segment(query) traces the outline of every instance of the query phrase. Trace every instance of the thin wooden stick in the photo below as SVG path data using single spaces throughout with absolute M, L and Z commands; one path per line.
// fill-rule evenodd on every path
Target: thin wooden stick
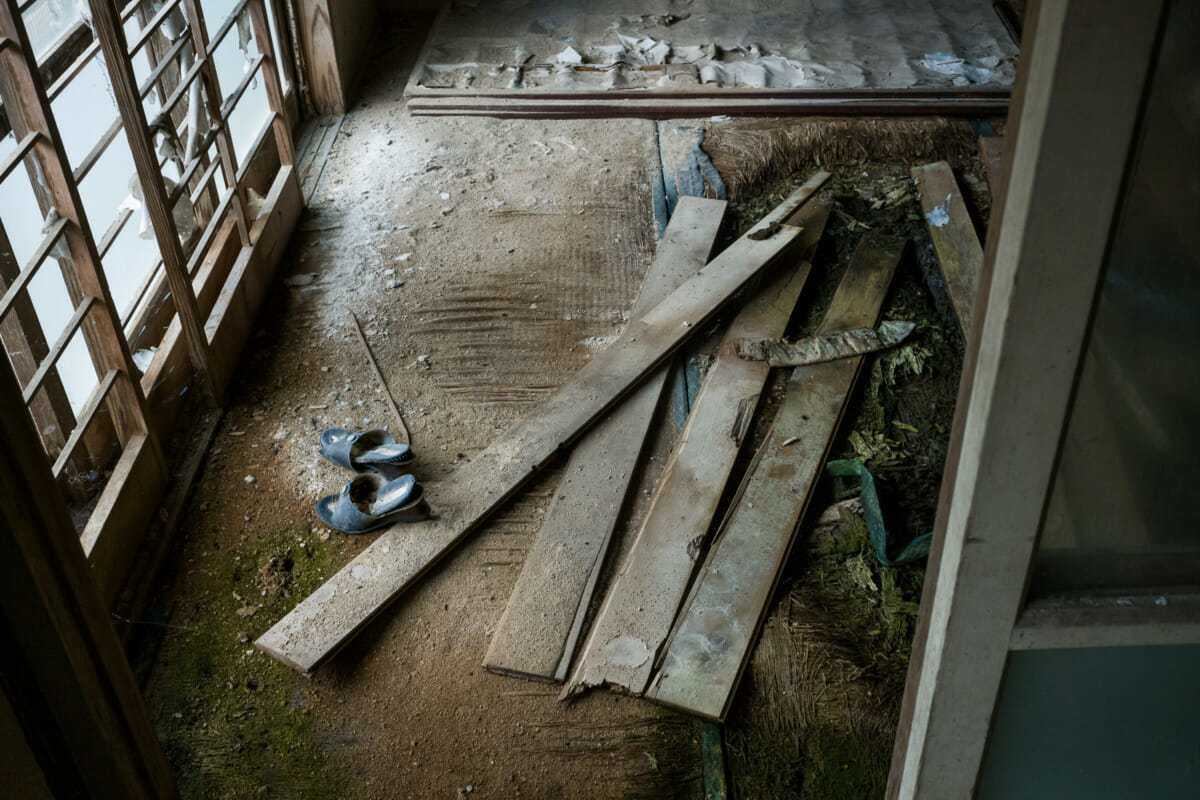
M 405 422 L 388 385 L 377 364 L 357 318 L 355 314 L 351 311 L 350 316 L 353 322 L 355 330 L 361 343 L 367 359 L 384 391 L 399 426 L 398 432 L 393 432 L 398 442 L 411 446 L 410 435 Z

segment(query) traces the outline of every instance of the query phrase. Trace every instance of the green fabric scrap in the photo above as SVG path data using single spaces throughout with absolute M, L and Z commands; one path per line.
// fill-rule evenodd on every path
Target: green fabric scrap
M 863 463 L 853 459 L 830 461 L 826 465 L 826 470 L 832 475 L 840 477 L 857 477 L 860 481 L 860 497 L 867 526 L 879 561 L 887 567 L 917 561 L 928 556 L 932 532 L 920 536 L 907 543 L 894 558 L 889 556 L 889 552 L 894 551 L 895 546 L 885 526 L 874 479 Z

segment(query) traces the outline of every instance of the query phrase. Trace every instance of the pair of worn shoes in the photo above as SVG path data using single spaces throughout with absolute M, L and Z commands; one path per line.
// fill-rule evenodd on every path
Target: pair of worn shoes
M 354 433 L 340 429 L 329 429 L 321 432 L 319 448 L 321 455 L 333 463 L 360 473 L 337 494 L 321 498 L 316 505 L 317 516 L 329 527 L 350 534 L 360 534 L 397 522 L 412 522 L 427 519 L 431 514 L 421 486 L 408 469 L 415 457 L 408 445 L 399 443 L 387 431 L 377 430 Z

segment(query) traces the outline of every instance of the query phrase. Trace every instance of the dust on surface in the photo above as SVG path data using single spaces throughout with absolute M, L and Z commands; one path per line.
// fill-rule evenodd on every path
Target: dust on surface
M 394 424 L 347 317 L 356 312 L 412 433 L 418 475 L 435 507 L 439 483 L 524 415 L 621 331 L 653 253 L 654 125 L 647 121 L 517 121 L 408 117 L 401 96 L 415 42 L 394 31 L 338 140 L 242 360 L 226 417 L 189 508 L 173 567 L 156 607 L 170 614 L 147 694 L 186 798 L 700 797 L 699 727 L 694 721 L 638 700 L 596 691 L 569 705 L 557 703 L 558 688 L 489 674 L 479 665 L 559 476 L 555 469 L 523 493 L 311 678 L 299 677 L 249 644 L 371 540 L 332 533 L 318 523 L 311 506 L 351 477 L 315 454 L 316 437 L 324 427 L 370 428 Z M 920 567 L 881 568 L 873 562 L 858 518 L 848 514 L 797 546 L 724 734 L 733 797 L 870 797 L 886 767 L 921 574 Z M 864 369 L 835 454 L 865 458 L 878 475 L 886 516 L 903 540 L 929 530 L 957 383 L 961 343 L 939 289 L 904 162 L 840 164 L 823 194 L 835 207 L 793 336 L 812 328 L 856 242 L 869 225 L 905 233 L 918 242 L 897 277 L 883 316 L 919 322 L 911 344 L 876 358 Z M 743 231 L 805 176 L 806 169 L 760 170 L 734 209 L 736 227 Z M 651 468 L 617 533 L 633 531 L 649 499 Z M 829 483 L 817 510 L 855 490 Z M 671 438 L 664 424 L 651 452 L 665 457 Z M 967 182 L 977 212 L 987 212 L 987 194 Z
M 479 665 L 554 487 L 554 472 L 525 492 L 311 678 L 300 677 L 252 648 L 252 641 L 368 544 L 372 536 L 347 537 L 319 525 L 312 504 L 352 477 L 316 454 L 317 434 L 326 427 L 371 428 L 394 424 L 347 316 L 356 313 L 411 431 L 418 477 L 436 508 L 438 484 L 574 374 L 601 342 L 620 333 L 655 249 L 651 186 L 658 157 L 650 121 L 572 122 L 415 119 L 405 114 L 401 92 L 414 41 L 389 35 L 358 106 L 346 119 L 310 208 L 306 211 L 242 359 L 224 422 L 189 507 L 169 578 L 155 607 L 170 614 L 148 689 L 150 707 L 187 798 L 293 797 L 316 798 L 594 797 L 599 786 L 610 796 L 694 797 L 699 785 L 698 729 L 692 720 L 633 699 L 598 694 L 571 705 L 557 703 L 557 688 L 488 674 Z

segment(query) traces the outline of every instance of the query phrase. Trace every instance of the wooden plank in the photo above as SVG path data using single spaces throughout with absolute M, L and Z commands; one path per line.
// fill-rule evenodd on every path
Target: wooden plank
M 77 183 L 82 182 L 106 150 L 122 127 L 122 121 L 119 115 L 104 133 L 74 171 L 73 176 Z
M 300 178 L 306 204 L 310 203 L 319 185 L 330 153 L 335 144 L 344 116 L 318 118 L 310 123 L 315 129 L 310 140 L 310 144 L 300 162 L 301 167 Z
M 573 449 L 565 471 L 492 638 L 483 666 L 491 671 L 548 681 L 565 679 L 600 570 L 627 495 L 668 376 L 669 367 L 664 367 L 580 440 Z M 718 235 L 727 202 L 683 196 L 668 225 L 630 316 L 640 317 L 704 266 Z
M 58 339 L 52 347 L 24 389 L 23 398 L 28 405 L 38 390 L 55 369 L 56 363 L 74 335 L 79 329 L 86 317 L 99 302 L 95 297 L 87 297 L 75 310 Z
M 286 166 L 281 168 L 264 203 L 264 211 L 256 220 L 251 232 L 254 236 L 254 245 L 242 248 L 215 302 L 206 324 L 206 334 L 210 344 L 218 389 L 222 394 L 227 387 L 276 267 L 282 256 L 303 207 L 303 202 L 293 166 Z
M 983 260 L 983 251 L 971 219 L 949 164 L 944 161 L 911 168 L 911 175 L 917 183 L 923 212 L 938 258 L 951 302 L 957 315 L 965 338 L 971 329 Z
M 9 153 L 0 165 L 0 182 L 4 181 L 15 168 L 24 161 L 25 157 L 29 155 L 40 138 L 40 134 L 35 131 L 31 131 L 24 136 L 14 150 Z
M 20 298 L 27 296 L 28 285 L 59 241 L 67 227 L 67 220 L 60 218 L 52 226 L 39 244 L 26 265 L 17 273 L 0 299 L 0 317 L 6 316 L 14 306 Z
M 902 115 L 931 114 L 961 116 L 1002 116 L 1008 113 L 1009 95 L 1007 91 L 963 93 L 936 90 L 876 91 L 791 90 L 777 92 L 758 97 L 738 95 L 739 89 L 724 89 L 709 96 L 699 95 L 668 96 L 655 94 L 625 97 L 610 92 L 602 96 L 564 98 L 540 96 L 531 88 L 519 95 L 503 97 L 412 97 L 405 107 L 414 116 L 454 116 L 577 118 L 617 117 L 682 118 L 720 114 L 735 116 L 789 115 Z
M 308 98 L 318 115 L 344 115 L 348 109 L 347 90 L 350 83 L 339 65 L 335 44 L 335 32 L 332 18 L 338 5 L 327 0 L 298 0 L 295 7 L 298 45 L 303 57 L 302 61 L 307 74 L 303 77 L 307 85 Z
M 118 370 L 112 369 L 104 376 L 94 389 L 79 414 L 76 426 L 67 441 L 62 451 L 52 466 L 52 473 L 56 478 L 62 473 L 75 450 L 117 381 L 121 374 Z
M 224 120 L 228 119 L 240 101 L 242 97 L 252 83 L 257 83 L 257 73 L 260 67 L 265 61 L 265 56 L 258 54 L 246 66 L 242 77 L 232 92 L 227 95 L 220 108 L 220 118 Z
M 645 316 L 630 323 L 621 339 L 599 354 L 539 410 L 509 431 L 440 486 L 442 494 L 456 504 L 443 510 L 439 518 L 416 526 L 398 525 L 389 530 L 267 632 L 256 643 L 262 650 L 300 671 L 309 672 L 327 660 L 376 615 L 466 537 L 480 527 L 493 512 L 660 365 L 750 281 L 788 256 L 799 230 L 786 225 L 768 239 L 756 240 L 744 236 Z M 800 189 L 768 216 L 767 221 L 780 221 L 791 215 L 808 192 Z
M 747 361 L 736 356 L 735 342 L 742 337 L 781 337 L 811 269 L 810 260 L 830 210 L 821 203 L 809 203 L 791 220 L 805 229 L 802 262 L 764 288 L 733 320 L 659 481 L 646 516 L 599 613 L 579 664 L 563 696 L 576 694 L 590 687 L 607 686 L 635 694 L 643 694 L 651 677 L 657 655 L 670 632 L 699 555 L 770 370 L 766 363 Z
M 80 541 L 105 607 L 111 607 L 119 594 L 131 566 L 137 558 L 149 525 L 159 509 L 158 501 L 167 483 L 167 469 L 157 461 L 158 453 L 149 445 L 146 435 L 139 434 L 126 443 L 80 537 Z M 146 497 L 156 498 L 154 503 L 144 502 Z
M 208 39 L 210 53 L 217 48 L 236 23 L 237 19 L 243 12 L 249 0 L 237 0 L 233 7 L 227 14 L 215 32 Z
M 158 8 L 153 18 L 135 35 L 134 40 L 130 43 L 127 51 L 130 56 L 135 55 L 150 39 L 158 30 L 164 19 L 172 13 L 179 4 L 180 0 L 169 0 Z
M 716 720 L 724 719 L 791 548 L 797 526 L 806 509 L 864 358 L 857 357 L 795 368 L 788 382 L 787 394 L 768 435 L 746 475 L 702 571 L 684 605 L 661 666 L 644 696 L 666 705 Z M 817 333 L 875 325 L 894 272 L 906 244 L 903 240 L 870 233 L 859 245 Z
M 1004 136 L 987 136 L 979 138 L 979 148 L 986 171 L 989 185 L 993 198 L 993 207 L 1000 205 L 1006 172 L 1003 166 L 1004 142 Z

